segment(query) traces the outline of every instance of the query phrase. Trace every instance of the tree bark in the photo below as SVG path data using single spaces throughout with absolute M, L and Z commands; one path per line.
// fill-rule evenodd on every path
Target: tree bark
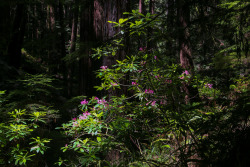
M 189 8 L 187 4 L 184 0 L 178 0 L 178 11 L 177 9 L 178 15 L 178 26 L 180 30 L 179 33 L 179 44 L 180 58 L 180 62 L 181 66 L 185 69 L 190 70 L 194 68 L 194 66 L 192 58 L 190 43 L 190 38 L 189 40 L 190 35 L 189 34 L 189 30 L 187 26 L 189 22 L 190 16 L 190 12 Z
M 148 28 L 147 32 L 148 30 L 147 37 L 147 46 L 148 50 L 152 50 L 153 46 L 153 42 L 151 41 L 151 37 L 153 33 L 153 31 L 151 27 L 148 27 Z M 155 1 L 154 0 L 150 0 L 149 5 L 149 12 L 150 14 L 154 14 L 154 5 Z
M 93 41 L 95 41 L 95 37 L 93 23 L 93 12 L 94 2 L 95 1 L 91 0 L 87 2 L 83 5 L 81 7 L 82 14 L 81 12 L 80 33 L 80 54 L 79 67 L 80 73 L 79 84 L 79 91 L 81 95 L 84 95 L 89 96 L 93 95 L 93 77 L 92 64 L 90 56 L 90 52 L 93 45 Z
M 146 12 L 145 8 L 145 4 L 144 0 L 139 0 L 139 13 L 145 14 Z
M 2 55 L 6 56 L 1 58 L 7 59 L 6 57 L 8 49 L 8 41 L 10 40 L 9 38 L 9 34 L 12 32 L 10 31 L 11 23 L 10 10 L 11 10 L 10 6 L 6 1 L 2 2 L 1 0 L 0 9 L 0 55 Z
M 26 23 L 26 8 L 25 4 L 19 3 L 21 4 L 17 4 L 16 10 L 15 13 L 15 17 L 13 23 L 11 38 L 8 48 L 8 50 L 9 64 L 17 69 L 20 68 L 21 64 L 21 50 L 24 38 L 25 29 Z
M 194 65 L 192 57 L 192 52 L 190 44 L 190 36 L 188 26 L 190 19 L 190 10 L 188 4 L 185 0 L 178 0 L 177 3 L 177 15 L 178 19 L 179 35 L 179 54 L 181 67 L 186 70 L 188 70 L 192 77 L 193 74 L 194 66 Z M 185 96 L 185 102 L 186 104 L 190 102 L 191 100 L 193 101 L 197 101 L 199 98 L 198 92 L 197 88 L 195 89 L 187 84 L 188 83 L 184 83 L 182 86 L 182 88 L 186 95 Z
M 79 0 L 74 0 L 73 17 L 71 32 L 71 36 L 70 49 L 69 54 L 71 54 L 75 52 L 76 48 L 76 42 L 77 36 L 78 24 L 79 8 Z M 70 63 L 67 66 L 67 93 L 68 97 L 71 97 L 72 95 L 73 81 L 73 75 L 72 75 L 74 71 L 74 64 L 73 66 L 72 62 L 68 62 Z

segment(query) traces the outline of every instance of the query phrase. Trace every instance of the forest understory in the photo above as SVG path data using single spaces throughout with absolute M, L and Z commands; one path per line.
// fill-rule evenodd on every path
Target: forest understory
M 51 167 L 55 166 L 76 167 L 213 167 L 250 167 L 250 162 L 250 98 L 249 94 L 250 70 L 249 43 L 250 37 L 250 1 L 222 0 L 86 0 L 0 0 L 0 166 L 7 167 L 25 166 L 30 167 Z

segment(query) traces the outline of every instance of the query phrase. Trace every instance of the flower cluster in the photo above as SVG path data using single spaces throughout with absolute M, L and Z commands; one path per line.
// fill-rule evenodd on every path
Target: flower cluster
M 139 85 L 135 82 L 132 82 L 132 85 Z
M 160 75 L 156 75 L 155 78 L 157 79 L 162 77 Z
M 145 47 L 141 47 L 140 46 L 139 51 L 145 51 L 146 50 L 146 46 Z
M 117 86 L 119 84 L 112 82 L 111 83 L 112 86 Z
M 109 67 L 105 66 L 101 66 L 100 68 L 104 70 L 105 70 Z
M 83 120 L 87 119 L 89 115 L 91 115 L 91 113 L 89 113 L 88 111 L 79 116 L 79 120 Z M 77 118 L 73 118 L 72 121 L 73 119 L 73 127 L 75 127 L 79 126 L 79 121 L 78 123 Z
M 187 76 L 189 76 L 190 75 L 188 71 L 186 69 L 179 78 L 182 79 L 184 79 L 185 74 Z
M 146 63 L 146 61 L 141 61 L 140 63 L 143 67 Z
M 146 88 L 145 93 L 152 94 L 154 93 L 154 91 L 149 89 L 147 89 Z
M 81 101 L 81 105 L 85 105 L 89 103 L 88 102 L 85 98 L 84 101 Z
M 79 116 L 79 119 L 82 120 L 87 119 L 89 115 L 91 115 L 91 113 L 89 113 L 88 111 Z
M 148 105 L 151 103 L 151 106 L 155 106 L 156 105 L 156 101 L 151 101 L 145 104 Z
M 167 78 L 166 83 L 171 84 L 172 82 L 172 80 L 168 80 Z
M 205 88 L 207 88 L 211 89 L 213 85 L 213 84 L 206 83 L 205 86 Z
M 108 102 L 104 99 L 98 99 L 97 102 L 99 104 L 104 104 Z

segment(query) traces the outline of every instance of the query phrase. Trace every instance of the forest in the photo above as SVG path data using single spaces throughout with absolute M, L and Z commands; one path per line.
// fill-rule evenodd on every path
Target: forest
M 211 167 L 250 167 L 250 85 L 250 59 L 249 55 L 250 35 L 250 2 L 245 0 L 102 0 L 0 0 L 0 167 L 51 167 L 55 166 L 74 167 Z

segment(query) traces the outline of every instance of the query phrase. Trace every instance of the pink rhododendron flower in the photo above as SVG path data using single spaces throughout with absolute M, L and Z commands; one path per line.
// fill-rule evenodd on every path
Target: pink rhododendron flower
M 105 70 L 109 67 L 105 66 L 101 66 L 100 68 L 104 70 Z
M 76 118 L 71 119 L 74 121 L 76 121 Z
M 154 91 L 149 89 L 147 89 L 146 88 L 145 93 L 152 94 L 154 93 Z
M 151 103 L 151 106 L 155 106 L 156 105 L 156 101 L 150 101 L 147 103 L 145 104 L 148 105 Z
M 99 98 L 97 97 L 93 98 L 96 100 L 99 100 Z
M 115 83 L 111 83 L 112 86 L 117 86 L 119 84 Z
M 156 101 L 154 101 L 150 104 L 153 106 L 157 105 L 156 104 Z
M 146 50 L 146 47 L 141 47 L 140 46 L 139 51 L 143 51 Z
M 207 83 L 206 85 L 205 83 L 205 88 L 207 88 L 211 89 L 213 85 L 214 84 L 211 84 Z
M 84 115 L 88 115 L 87 116 L 92 114 L 88 112 L 88 111 L 84 113 L 86 114 Z
M 184 79 L 184 76 L 182 76 L 178 78 L 183 79 Z
M 74 123 L 73 121 L 73 127 L 79 126 L 78 125 L 77 121 L 76 120 Z
M 98 103 L 99 104 L 103 104 L 107 102 L 105 99 L 101 99 L 97 101 Z
M 137 85 L 137 83 L 136 82 L 132 82 L 132 85 Z
M 154 56 L 155 61 L 157 58 L 157 56 Z
M 184 74 L 188 76 L 189 75 L 190 75 L 188 71 L 186 69 L 182 74 L 182 76 L 178 78 L 183 79 L 184 79 Z
M 81 120 L 87 119 L 89 115 L 91 115 L 91 113 L 89 113 L 88 111 L 84 113 L 80 116 L 79 117 L 80 121 Z
M 87 102 L 85 98 L 84 101 L 81 101 L 81 105 L 85 105 L 88 104 L 88 100 Z
M 170 84 L 172 83 L 172 80 L 168 80 L 167 78 L 166 82 Z
M 86 115 L 82 116 L 83 115 L 79 116 L 79 119 L 82 120 L 86 119 L 88 117 L 84 116 Z
M 156 75 L 155 78 L 157 79 L 162 77 L 160 75 Z
M 183 73 L 184 74 L 189 75 L 189 73 L 186 69 Z

